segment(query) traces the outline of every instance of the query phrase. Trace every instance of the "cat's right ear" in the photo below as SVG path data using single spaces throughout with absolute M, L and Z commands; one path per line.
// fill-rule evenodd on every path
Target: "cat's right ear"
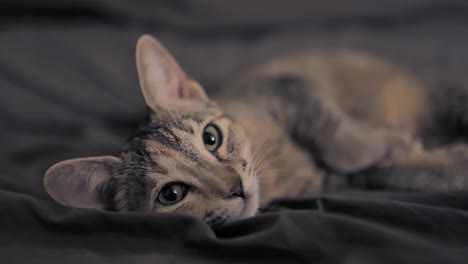
M 140 85 L 147 105 L 154 110 L 160 107 L 166 108 L 171 107 L 179 100 L 194 100 L 207 101 L 208 99 L 202 87 L 196 82 L 188 77 L 168 51 L 155 39 L 148 35 L 143 35 L 138 39 L 136 50 L 136 62 Z
M 103 192 L 111 178 L 112 172 L 122 166 L 122 160 L 116 157 L 110 156 L 101 156 L 103 157 L 80 158 L 63 161 L 54 165 L 47 170 L 44 177 L 44 186 L 49 195 L 55 200 L 61 204 L 68 206 L 82 208 L 88 208 L 105 209 L 106 203 Z

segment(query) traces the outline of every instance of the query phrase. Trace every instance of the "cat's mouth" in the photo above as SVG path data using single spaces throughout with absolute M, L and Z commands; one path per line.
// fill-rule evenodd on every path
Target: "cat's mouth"
M 217 226 L 225 224 L 253 216 L 257 212 L 259 204 L 257 192 L 258 194 L 258 185 L 255 178 L 248 178 L 241 177 L 239 182 L 233 185 L 229 192 L 229 195 L 225 196 L 224 203 L 218 212 L 217 217 L 210 217 L 209 219 L 205 219 L 210 226 Z
M 257 210 L 257 208 L 254 197 L 251 193 L 247 191 L 243 191 L 242 193 L 238 193 L 237 196 L 233 197 L 230 199 L 225 201 L 228 203 L 224 205 L 225 209 L 223 209 L 224 213 L 221 213 L 220 218 L 222 218 L 215 222 L 211 221 L 208 222 L 211 226 L 227 224 L 228 223 L 243 219 L 254 215 Z
M 258 198 L 255 194 L 255 190 L 248 190 L 244 191 L 243 196 L 241 201 L 242 205 L 240 209 L 236 220 L 238 220 L 255 215 L 258 209 Z

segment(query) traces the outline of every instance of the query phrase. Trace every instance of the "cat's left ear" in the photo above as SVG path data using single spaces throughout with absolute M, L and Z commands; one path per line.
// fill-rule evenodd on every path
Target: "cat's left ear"
M 189 78 L 166 49 L 155 39 L 148 35 L 143 35 L 138 39 L 136 50 L 136 62 L 139 78 L 140 85 L 147 105 L 154 110 L 160 107 L 168 108 L 172 106 L 176 100 L 186 99 L 207 101 L 208 97 L 202 87 L 196 82 Z
M 111 156 L 99 156 L 101 157 L 78 158 L 60 162 L 54 165 L 46 171 L 44 178 L 44 186 L 48 194 L 55 200 L 63 205 L 81 208 L 85 208 L 106 209 L 106 202 L 105 191 L 109 183 L 113 171 L 122 166 L 122 159 Z

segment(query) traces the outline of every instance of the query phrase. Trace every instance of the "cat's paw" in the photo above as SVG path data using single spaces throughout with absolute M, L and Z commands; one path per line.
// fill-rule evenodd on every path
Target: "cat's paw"
M 385 141 L 386 149 L 386 154 L 379 163 L 383 164 L 388 162 L 392 162 L 399 159 L 404 158 L 409 155 L 419 154 L 425 150 L 421 141 L 417 139 L 412 135 L 403 131 L 389 130 L 391 131 L 385 131 L 383 140 Z
M 374 136 L 362 136 L 367 133 L 364 130 L 359 133 L 347 128 L 340 128 L 334 135 L 325 142 L 321 142 L 320 157 L 331 169 L 343 173 L 350 173 L 364 168 L 375 162 L 375 160 L 380 158 L 385 155 L 385 147 L 383 143 Z
M 344 173 L 351 173 L 368 168 L 377 164 L 388 162 L 409 152 L 419 152 L 422 148 L 421 143 L 409 134 L 404 132 L 372 127 L 361 123 L 353 123 L 349 125 L 341 127 L 328 147 L 328 151 L 324 151 L 322 156 L 325 162 L 337 171 Z

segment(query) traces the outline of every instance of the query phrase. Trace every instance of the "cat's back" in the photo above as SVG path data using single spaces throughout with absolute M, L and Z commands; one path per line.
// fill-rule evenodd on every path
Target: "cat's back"
M 410 131 L 416 135 L 422 122 L 426 122 L 429 109 L 428 97 L 423 84 L 399 67 L 381 59 L 367 54 L 343 50 L 333 52 L 313 53 L 292 55 L 279 60 L 272 61 L 258 70 L 260 74 L 272 76 L 280 74 L 291 74 L 299 76 L 315 84 L 313 89 L 319 89 L 321 94 L 333 100 L 339 107 L 352 116 L 366 120 L 373 124 Z
M 309 89 L 316 89 L 322 95 L 335 102 L 338 107 L 351 116 L 367 121 L 374 125 L 406 130 L 414 134 L 419 134 L 422 127 L 428 126 L 431 112 L 428 92 L 423 82 L 413 76 L 402 68 L 383 59 L 369 54 L 346 50 L 328 50 L 324 51 L 307 51 L 286 55 L 269 60 L 249 70 L 225 91 L 221 92 L 235 98 L 258 96 L 269 93 L 268 83 L 265 79 L 280 80 L 284 77 L 295 78 L 304 83 L 308 83 Z

